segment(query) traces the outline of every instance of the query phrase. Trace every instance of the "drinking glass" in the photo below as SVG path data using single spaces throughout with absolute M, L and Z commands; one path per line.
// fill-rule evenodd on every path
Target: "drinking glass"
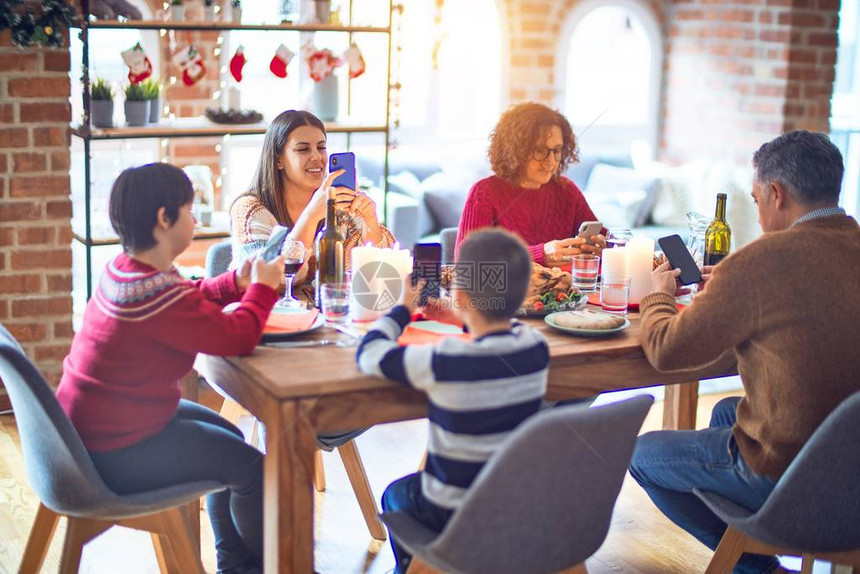
M 601 286 L 601 306 L 604 311 L 615 314 L 623 315 L 627 314 L 630 282 L 630 276 L 618 276 L 608 278 L 604 276 Z
M 610 228 L 606 240 L 607 248 L 624 247 L 632 237 L 632 231 L 628 228 L 619 228 Z
M 573 257 L 572 269 L 573 281 L 574 285 L 582 291 L 589 292 L 595 292 L 600 260 L 600 256 L 580 254 Z
M 348 283 L 323 283 L 320 289 L 321 307 L 326 323 L 344 324 L 349 322 L 349 309 L 350 287 Z
M 286 286 L 284 295 L 275 305 L 285 308 L 304 308 L 305 304 L 292 296 L 292 286 L 294 277 L 303 264 L 305 259 L 306 251 L 304 245 L 299 241 L 294 240 L 288 237 L 284 242 L 281 249 L 281 254 L 284 258 L 284 267 Z

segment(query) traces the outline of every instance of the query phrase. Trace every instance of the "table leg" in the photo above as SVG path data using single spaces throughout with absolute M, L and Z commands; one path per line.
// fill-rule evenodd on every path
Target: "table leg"
M 663 418 L 663 430 L 694 430 L 696 426 L 696 418 L 698 398 L 698 380 L 688 383 L 665 385 L 665 392 Z
M 316 445 L 315 433 L 306 418 L 300 415 L 299 402 L 290 401 L 271 408 L 266 417 L 266 431 L 267 454 L 265 458 L 264 497 L 264 571 L 268 574 L 304 574 L 313 572 L 313 474 Z
M 193 537 L 191 544 L 199 553 L 201 548 L 200 519 L 201 506 L 199 500 L 186 504 L 183 508 L 188 520 L 191 533 Z M 199 374 L 194 370 L 192 370 L 180 381 L 182 398 L 194 402 L 198 402 L 198 394 Z

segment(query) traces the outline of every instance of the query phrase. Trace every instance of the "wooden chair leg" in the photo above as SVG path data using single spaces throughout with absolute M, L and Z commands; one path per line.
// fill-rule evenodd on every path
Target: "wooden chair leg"
M 166 529 L 166 536 L 170 543 L 170 547 L 180 572 L 185 573 L 191 573 L 204 574 L 204 571 L 198 550 L 197 552 L 191 542 L 192 538 L 191 528 L 185 516 L 180 509 L 175 508 L 161 513 L 160 516 Z
M 442 574 L 437 570 L 424 562 L 417 557 L 414 557 L 411 562 L 407 570 L 407 574 Z
M 366 472 L 353 439 L 338 448 L 339 452 L 371 536 L 378 540 L 385 540 L 387 536 L 386 530 L 379 517 L 379 510 L 372 491 L 369 484 Z
M 114 524 L 110 522 L 76 518 L 69 517 L 66 535 L 63 547 L 60 566 L 59 574 L 77 574 L 79 568 L 83 546 L 88 542 L 110 528 Z
M 324 492 L 326 489 L 326 480 L 322 454 L 321 450 L 316 450 L 314 457 L 314 480 L 313 478 L 315 489 L 319 492 Z
M 220 410 L 220 416 L 235 425 L 237 425 L 242 416 L 246 413 L 245 409 L 238 403 L 232 399 L 225 397 Z
M 584 562 L 563 571 L 558 574 L 588 574 L 586 566 Z
M 172 556 L 169 555 L 170 549 L 169 541 L 165 539 L 162 535 L 152 532 L 151 537 L 159 569 L 160 574 L 169 574 L 175 570 L 175 565 Z
M 749 538 L 730 526 L 723 536 L 716 550 L 714 555 L 704 574 L 729 574 L 743 553 L 747 544 Z
M 58 523 L 60 516 L 40 503 L 30 532 L 19 568 L 19 574 L 34 574 L 40 572 L 43 563 Z
M 802 564 L 800 574 L 812 574 L 815 558 L 815 556 L 811 554 L 802 554 Z

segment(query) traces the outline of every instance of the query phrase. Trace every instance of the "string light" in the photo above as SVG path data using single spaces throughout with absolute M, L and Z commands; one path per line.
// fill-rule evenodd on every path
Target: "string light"
M 221 94 L 221 90 L 217 90 L 212 94 L 212 98 L 213 100 L 217 100 L 220 98 Z
M 221 49 L 219 48 L 215 48 L 213 51 L 213 55 L 215 56 L 219 56 L 221 53 Z

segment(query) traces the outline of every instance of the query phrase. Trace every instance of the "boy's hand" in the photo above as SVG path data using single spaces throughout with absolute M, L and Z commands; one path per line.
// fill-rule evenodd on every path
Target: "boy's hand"
M 284 256 L 279 256 L 269 263 L 259 258 L 254 260 L 251 266 L 250 278 L 252 283 L 261 283 L 267 285 L 276 291 L 280 286 L 282 277 L 284 273 Z
M 417 285 L 413 286 L 412 281 L 412 275 L 411 273 L 406 276 L 403 285 L 403 291 L 399 303 L 414 311 L 418 309 L 421 292 L 426 282 L 424 279 L 419 280 Z
M 250 258 L 245 260 L 240 268 L 236 272 L 235 280 L 237 288 L 240 293 L 243 293 L 251 283 L 251 268 L 253 259 Z
M 440 322 L 462 326 L 464 323 L 454 308 L 454 304 L 452 298 L 440 299 L 442 298 L 429 297 L 426 304 L 422 309 L 422 313 L 425 318 L 431 320 L 435 320 Z

